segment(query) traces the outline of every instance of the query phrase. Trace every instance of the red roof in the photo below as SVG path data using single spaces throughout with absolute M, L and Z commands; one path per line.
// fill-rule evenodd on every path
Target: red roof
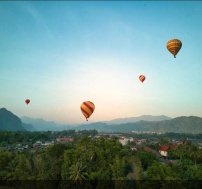
M 57 141 L 73 141 L 75 139 L 73 138 L 56 138 Z
M 142 148 L 144 149 L 144 150 L 148 152 L 154 152 L 156 151 L 151 148 L 146 146 Z
M 161 147 L 160 145 L 159 151 L 166 151 L 170 150 L 170 146 L 162 145 Z
M 167 151 L 175 148 L 177 145 L 172 145 L 168 146 L 166 145 L 162 145 L 161 147 L 160 145 L 159 151 Z
M 177 145 L 175 144 L 176 145 L 171 145 L 170 148 L 171 149 L 175 148 Z

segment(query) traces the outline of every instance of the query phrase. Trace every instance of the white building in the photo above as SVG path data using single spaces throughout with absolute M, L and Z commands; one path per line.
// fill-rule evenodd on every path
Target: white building
M 132 142 L 133 140 L 133 138 L 131 137 L 129 138 L 121 137 L 120 136 L 119 141 L 122 145 L 126 145 L 129 141 Z

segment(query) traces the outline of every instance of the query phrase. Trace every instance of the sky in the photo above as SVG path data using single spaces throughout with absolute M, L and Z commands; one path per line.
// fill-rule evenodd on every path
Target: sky
M 20 117 L 25 116 L 33 118 L 42 118 L 46 120 L 66 124 L 78 124 L 87 122 L 80 109 L 80 105 L 85 101 L 92 101 L 95 105 L 95 110 L 88 122 L 106 121 L 118 118 L 133 117 L 144 115 L 165 115 L 173 118 L 180 116 L 197 116 L 202 117 L 202 35 L 202 2 L 198 1 L 118 1 L 25 1 L 12 1 L 6 2 L 0 1 L 0 108 L 5 108 Z M 182 47 L 175 58 L 166 48 L 166 43 L 171 39 L 178 39 L 182 41 Z M 145 75 L 146 79 L 142 84 L 139 79 L 139 75 Z M 25 104 L 25 99 L 30 99 L 30 104 Z

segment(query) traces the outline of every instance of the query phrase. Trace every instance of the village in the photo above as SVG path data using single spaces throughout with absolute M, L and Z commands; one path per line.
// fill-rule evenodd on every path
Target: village
M 130 151 L 137 152 L 139 148 L 140 149 L 153 154 L 158 158 L 161 163 L 168 164 L 173 163 L 178 160 L 168 158 L 170 157 L 169 156 L 169 152 L 173 149 L 174 149 L 179 145 L 186 145 L 187 143 L 188 142 L 196 146 L 200 149 L 202 148 L 202 140 L 198 139 L 194 139 L 178 140 L 174 138 L 168 137 L 163 138 L 163 142 L 162 144 L 162 139 L 158 138 L 150 137 L 148 134 L 147 136 L 142 138 L 137 134 L 135 135 L 139 137 L 131 137 L 131 133 L 96 133 L 98 134 L 83 135 L 89 137 L 93 140 L 97 140 L 101 137 L 108 139 L 116 138 L 122 145 L 124 147 L 128 147 L 132 150 Z M 43 141 L 45 140 L 38 140 L 34 142 L 31 141 L 27 142 L 17 142 L 13 144 L 1 147 L 2 151 L 10 151 L 14 153 L 20 153 L 26 150 L 30 153 L 34 153 L 41 150 L 45 149 L 55 144 L 61 143 L 65 144 L 70 143 L 72 143 L 79 139 L 77 135 L 81 136 L 80 137 L 84 136 L 77 132 L 73 136 L 75 137 L 67 136 L 57 137 L 51 140 Z M 51 133 L 54 134 L 54 132 Z

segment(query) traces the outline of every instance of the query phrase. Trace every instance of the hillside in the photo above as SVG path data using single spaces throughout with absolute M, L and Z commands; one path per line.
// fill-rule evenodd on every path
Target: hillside
M 94 129 L 98 131 L 98 132 L 102 131 L 100 132 L 105 131 L 110 131 L 110 125 L 109 125 L 105 123 L 100 122 L 96 122 L 96 123 L 87 124 L 83 124 L 76 127 L 74 129 L 78 131 L 79 130 L 92 130 Z
M 32 131 L 30 132 L 35 131 L 36 131 L 36 128 L 31 124 L 26 124 L 22 122 L 22 126 L 24 127 L 26 131 Z
M 44 119 L 40 118 L 36 119 L 27 117 L 23 116 L 25 117 L 21 117 L 22 122 L 26 124 L 29 124 L 33 125 L 36 131 L 48 131 L 46 130 L 55 131 L 66 130 L 70 128 L 68 125 L 66 125 L 58 124 L 52 121 L 45 121 Z
M 1 108 L 0 111 L 0 130 L 17 131 L 25 131 L 25 128 L 24 128 L 20 119 L 20 118 L 15 115 L 11 112 L 4 108 Z
M 147 132 L 149 131 L 154 132 L 166 132 L 187 133 L 202 133 L 202 118 L 194 116 L 188 116 L 190 117 L 181 116 L 183 117 L 178 117 L 173 119 L 161 121 L 140 121 L 132 123 L 117 124 L 109 125 L 105 123 L 98 122 L 85 125 L 81 125 L 77 127 L 76 126 L 76 130 L 82 130 L 87 129 L 85 130 L 94 129 L 104 132 L 132 132 L 130 131 Z
M 137 131 L 141 132 L 145 131 L 158 132 L 167 132 L 186 133 L 202 133 L 202 118 L 193 116 L 188 117 L 182 116 L 183 117 L 179 117 L 169 120 L 152 122 L 144 121 L 140 121 L 135 123 L 131 123 L 115 125 L 111 125 L 109 128 L 110 131 Z
M 183 116 L 172 119 L 166 116 L 154 116 L 146 115 L 138 117 L 128 118 L 123 118 L 114 120 L 107 122 L 99 122 L 87 124 L 83 124 L 78 126 L 71 126 L 59 124 L 41 119 L 36 119 L 25 117 L 19 118 L 11 112 L 4 108 L 0 108 L 0 130 L 21 131 L 48 131 L 46 130 L 54 131 L 58 131 L 70 129 L 81 130 L 87 130 L 94 129 L 98 131 L 105 132 L 132 132 L 130 131 L 147 132 L 149 131 L 154 132 L 159 132 L 163 133 L 165 132 L 188 133 L 202 133 L 202 118 L 194 116 L 188 116 L 190 117 Z M 116 124 L 119 122 L 124 122 L 120 124 Z M 153 120 L 151 121 L 145 121 L 147 120 Z M 132 122 L 126 122 L 128 121 L 134 121 Z
M 141 115 L 143 116 L 136 117 L 124 118 L 120 118 L 109 121 L 107 121 L 103 122 L 109 124 L 107 125 L 118 124 L 129 123 L 136 122 L 144 120 L 145 121 L 160 121 L 173 119 L 164 115 L 157 116 L 147 115 Z

